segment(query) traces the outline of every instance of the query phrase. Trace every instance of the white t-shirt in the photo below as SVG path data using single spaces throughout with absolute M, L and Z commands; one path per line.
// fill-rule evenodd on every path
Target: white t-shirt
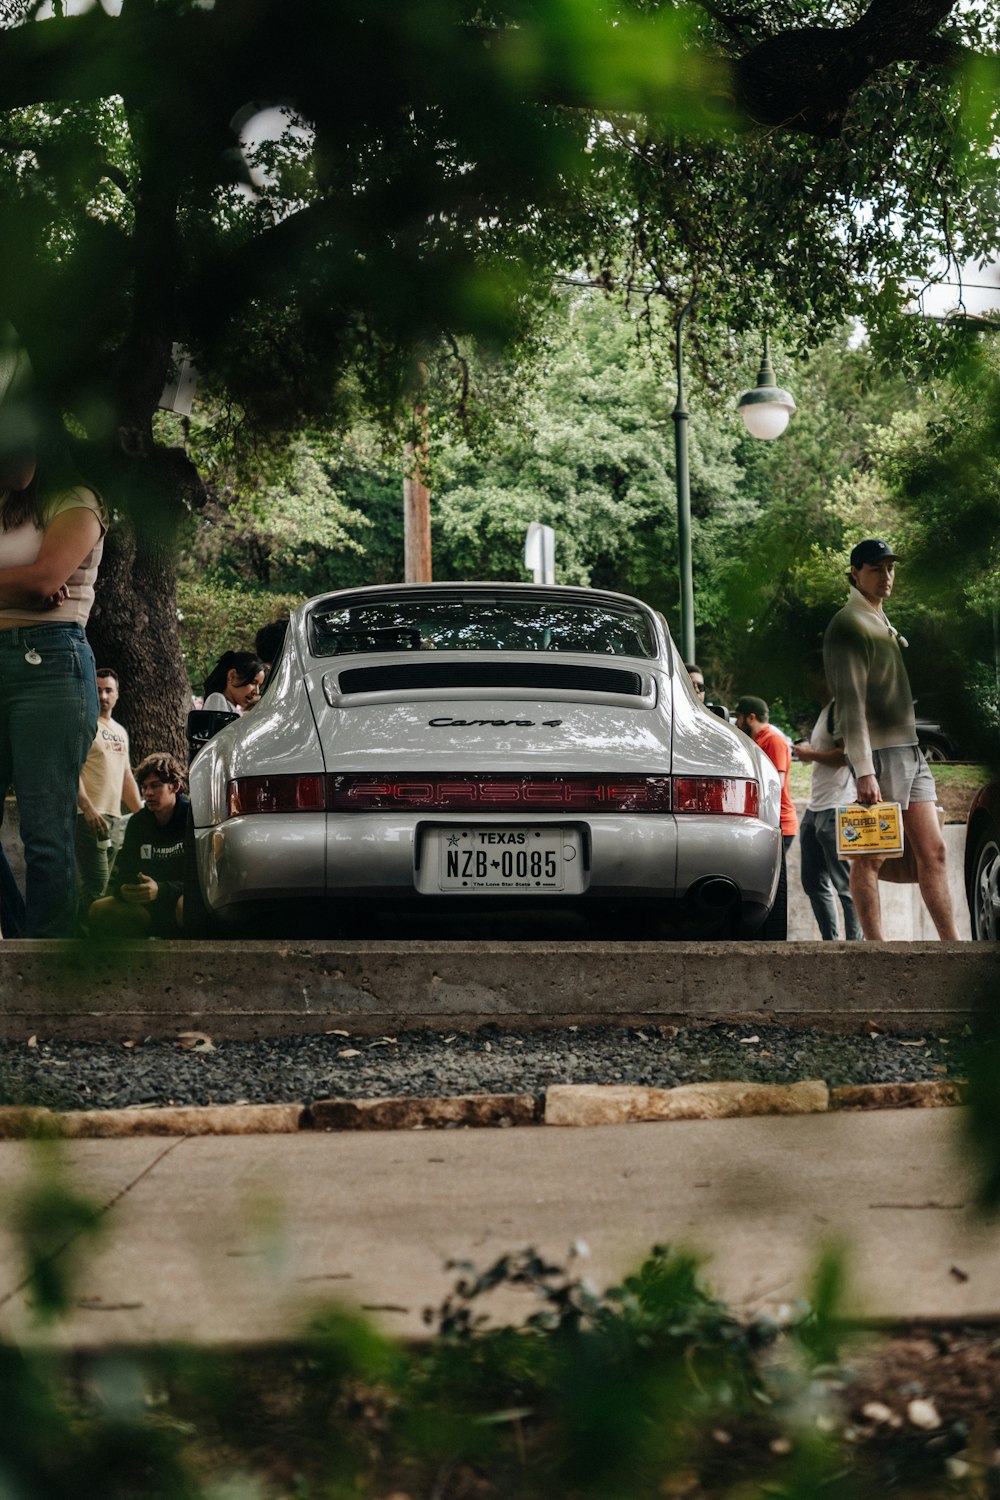
M 230 702 L 223 693 L 218 691 L 209 695 L 203 700 L 202 709 L 207 710 L 234 713 L 241 716 L 244 710 L 239 706 Z
M 81 773 L 84 792 L 96 811 L 101 814 L 117 817 L 121 815 L 122 794 L 125 772 L 129 765 L 129 739 L 127 731 L 112 718 L 100 717 L 95 737 Z
M 88 486 L 80 485 L 66 491 L 45 504 L 47 523 L 64 512 L 81 508 L 91 510 L 99 520 L 101 533 L 94 547 L 66 581 L 69 596 L 58 609 L 43 611 L 17 606 L 0 608 L 0 620 L 10 624 L 34 625 L 68 623 L 86 625 L 94 600 L 94 586 L 102 554 L 108 519 L 100 498 Z M 30 565 L 38 559 L 45 529 L 28 520 L 6 532 L 0 529 L 0 569 Z
M 813 762 L 808 810 L 816 812 L 852 803 L 856 796 L 856 783 L 847 764 L 835 767 Z M 831 704 L 827 703 L 822 710 L 810 734 L 809 744 L 812 749 L 820 751 L 829 751 L 842 747 L 828 726 Z

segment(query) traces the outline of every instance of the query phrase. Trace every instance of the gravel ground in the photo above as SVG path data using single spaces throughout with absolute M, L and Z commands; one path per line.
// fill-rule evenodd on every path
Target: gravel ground
M 152 1040 L 137 1045 L 55 1042 L 0 1044 L 0 1104 L 35 1104 L 57 1109 L 246 1102 L 309 1102 L 322 1097 L 436 1096 L 469 1093 L 539 1093 L 552 1083 L 624 1083 L 663 1087 L 705 1080 L 793 1081 L 817 1077 L 832 1085 L 965 1077 L 969 1041 L 965 1035 L 900 1037 L 866 1033 L 846 1036 L 777 1026 L 718 1025 L 706 1027 L 573 1027 L 551 1031 L 511 1032 L 492 1027 L 456 1034 L 415 1031 L 377 1038 L 339 1033 L 245 1042 L 218 1042 L 194 1033 L 185 1042 Z

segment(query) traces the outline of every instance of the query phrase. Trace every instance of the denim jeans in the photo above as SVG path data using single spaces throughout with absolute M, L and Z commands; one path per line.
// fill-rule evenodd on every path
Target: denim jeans
M 818 811 L 807 810 L 800 825 L 800 856 L 801 884 L 810 901 L 823 940 L 836 940 L 838 936 L 837 904 L 839 899 L 844 915 L 845 935 L 847 940 L 861 940 L 863 935 L 849 887 L 849 866 L 838 856 L 836 844 L 835 808 Z
M 68 937 L 74 932 L 77 895 L 75 840 L 79 774 L 97 729 L 98 707 L 94 658 L 81 625 L 54 622 L 0 629 L 0 787 L 13 784 L 18 803 L 25 862 L 26 937 Z

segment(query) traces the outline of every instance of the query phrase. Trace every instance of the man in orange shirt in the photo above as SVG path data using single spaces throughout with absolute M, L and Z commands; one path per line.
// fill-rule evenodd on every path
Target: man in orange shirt
M 781 797 L 780 824 L 784 847 L 786 851 L 798 830 L 798 817 L 790 794 L 789 780 L 792 757 L 790 743 L 785 735 L 769 724 L 769 707 L 763 699 L 745 694 L 735 705 L 736 725 L 752 738 L 760 748 L 773 762 L 781 777 Z

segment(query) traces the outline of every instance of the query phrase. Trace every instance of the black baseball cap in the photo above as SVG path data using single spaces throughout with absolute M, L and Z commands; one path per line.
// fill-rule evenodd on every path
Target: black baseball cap
M 850 555 L 850 567 L 860 567 L 864 565 L 875 565 L 884 561 L 894 561 L 899 560 L 899 555 L 894 553 L 890 546 L 884 541 L 880 539 L 865 539 L 855 546 Z
M 767 702 L 759 697 L 751 695 L 742 695 L 735 704 L 734 713 L 738 715 L 753 715 L 762 722 L 766 721 L 769 716 L 769 708 Z

